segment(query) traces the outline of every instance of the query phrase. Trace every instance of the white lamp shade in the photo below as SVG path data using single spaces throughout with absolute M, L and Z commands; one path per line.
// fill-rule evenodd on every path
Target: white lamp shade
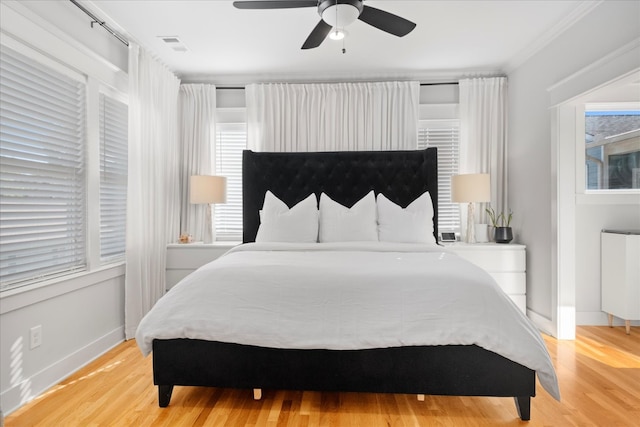
M 197 175 L 190 177 L 190 203 L 196 204 L 226 203 L 226 177 L 216 176 Z
M 452 194 L 451 198 L 452 202 L 462 203 L 469 202 L 490 202 L 490 174 L 464 174 L 462 175 L 456 175 L 452 176 L 452 181 L 451 186 Z

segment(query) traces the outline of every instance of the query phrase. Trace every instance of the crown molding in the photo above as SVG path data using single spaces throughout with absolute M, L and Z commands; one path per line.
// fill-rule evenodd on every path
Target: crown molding
M 598 6 L 605 0 L 586 0 L 581 3 L 569 14 L 562 19 L 534 41 L 522 50 L 504 65 L 504 71 L 508 74 L 513 72 L 541 50 L 550 44 L 554 40 L 578 22 Z

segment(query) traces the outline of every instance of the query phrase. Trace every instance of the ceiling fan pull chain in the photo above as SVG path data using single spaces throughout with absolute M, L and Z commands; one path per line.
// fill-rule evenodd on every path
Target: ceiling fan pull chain
M 336 25 L 334 29 L 335 29 L 336 37 L 337 39 L 340 30 L 338 27 L 338 21 L 339 23 L 338 16 L 338 0 L 336 0 L 335 3 L 335 9 L 336 15 L 335 19 Z M 342 39 L 342 53 L 344 54 L 346 53 L 345 44 L 345 38 L 343 34 Z
M 336 15 L 335 19 L 336 25 L 334 28 L 336 36 L 337 39 L 339 33 L 338 22 L 339 22 L 338 19 L 338 0 L 336 0 L 335 3 L 335 15 Z

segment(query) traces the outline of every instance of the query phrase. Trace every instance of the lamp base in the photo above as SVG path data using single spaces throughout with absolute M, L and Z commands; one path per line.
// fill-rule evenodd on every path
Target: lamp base
M 207 244 L 211 244 L 213 242 L 212 223 L 212 211 L 211 204 L 207 203 L 206 207 L 205 228 L 203 236 L 203 243 Z
M 475 228 L 475 211 L 473 202 L 468 202 L 467 223 L 467 228 L 465 238 L 465 243 L 476 243 Z

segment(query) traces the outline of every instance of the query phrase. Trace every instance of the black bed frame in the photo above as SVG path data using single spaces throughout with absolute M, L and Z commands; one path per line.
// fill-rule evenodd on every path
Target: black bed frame
M 154 384 L 158 385 L 160 407 L 168 407 L 174 385 L 236 388 L 399 393 L 469 396 L 497 396 L 514 398 L 518 414 L 522 420 L 530 420 L 530 398 L 535 396 L 535 372 L 502 356 L 474 345 L 418 346 L 361 350 L 298 350 L 269 348 L 189 339 L 153 340 L 153 368 Z M 344 206 L 351 206 L 372 189 L 404 207 L 425 191 L 430 192 L 434 206 L 434 235 L 437 241 L 437 160 L 435 147 L 424 150 L 413 151 L 305 153 L 256 153 L 249 151 L 243 152 L 243 242 L 254 242 L 259 224 L 258 210 L 262 207 L 265 191 L 270 190 L 290 207 L 313 192 L 319 197 L 322 191 Z

